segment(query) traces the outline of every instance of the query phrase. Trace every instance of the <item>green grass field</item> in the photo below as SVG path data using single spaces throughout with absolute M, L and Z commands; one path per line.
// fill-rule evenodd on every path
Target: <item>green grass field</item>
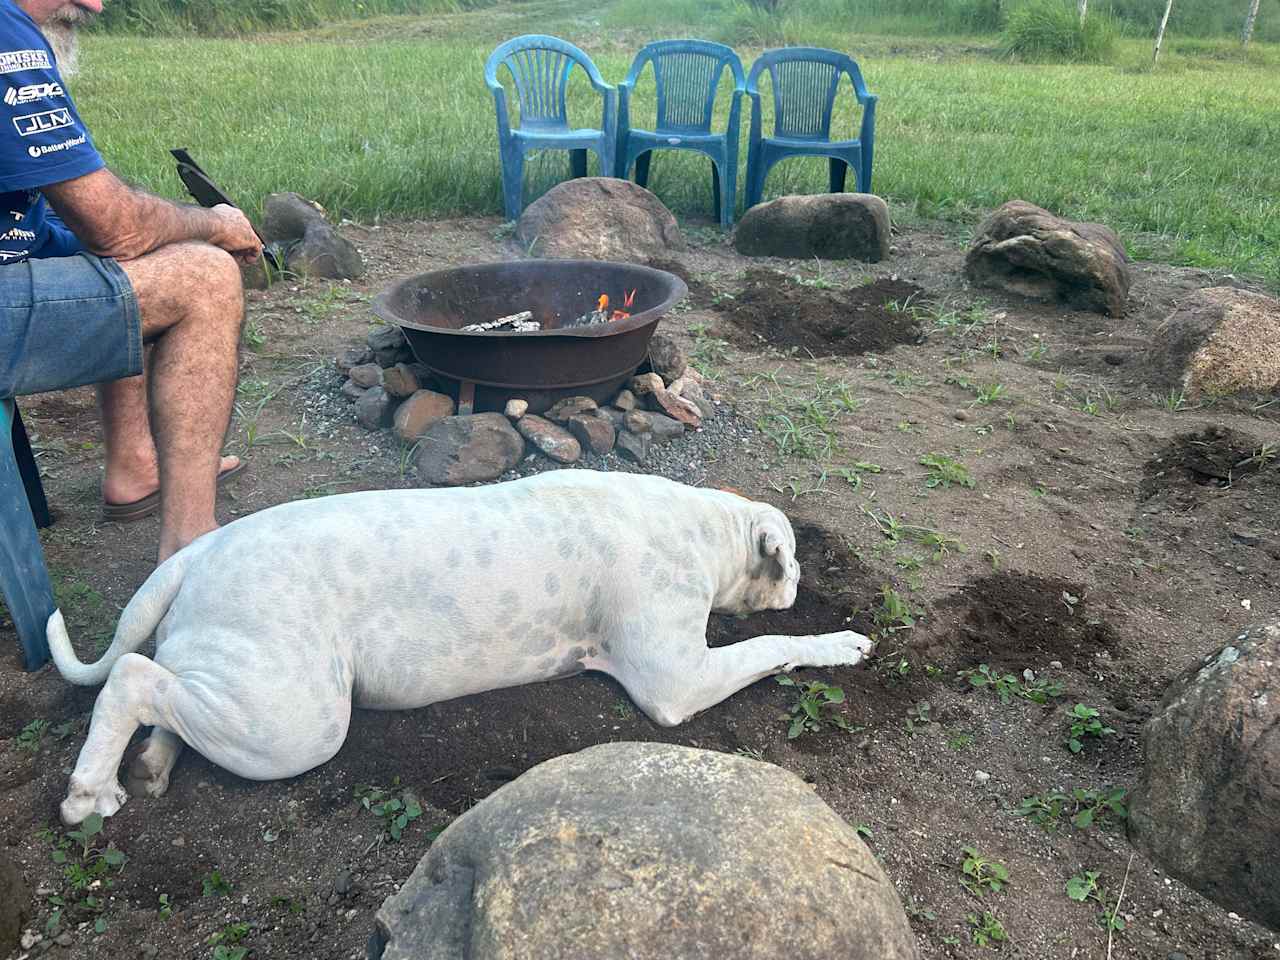
M 788 40 L 843 48 L 860 60 L 869 88 L 879 95 L 874 187 L 900 218 L 945 217 L 967 222 L 1010 198 L 1027 199 L 1071 218 L 1102 221 L 1119 230 L 1134 255 L 1261 274 L 1280 287 L 1280 51 L 1256 41 L 1245 58 L 1233 42 L 1169 38 L 1158 69 L 1151 70 L 1148 39 L 1122 38 L 1115 64 L 1089 66 L 1016 64 L 997 56 L 995 37 L 905 38 L 848 33 L 799 23 Z M 432 19 L 382 17 L 355 25 L 248 40 L 86 37 L 83 69 L 71 89 L 108 163 L 124 177 L 168 196 L 181 194 L 166 151 L 184 145 L 252 214 L 268 192 L 291 189 L 319 200 L 334 213 L 359 218 L 498 213 L 501 207 L 493 102 L 482 82 L 483 61 L 496 41 L 525 32 L 553 32 L 587 49 L 610 82 L 622 79 L 634 50 L 649 38 L 716 34 L 711 25 L 682 22 L 696 6 L 609 0 L 588 11 L 562 0 L 534 0 Z M 708 169 L 691 156 L 660 153 L 649 185 L 679 214 L 710 214 Z M 825 163 L 793 160 L 774 169 L 769 194 L 823 190 Z M 543 189 L 565 173 L 566 158 L 552 154 L 530 171 L 530 194 Z M 598 123 L 598 103 L 579 90 L 572 103 L 579 122 Z M 739 40 L 737 49 L 747 65 L 760 49 Z M 853 128 L 851 109 L 838 122 Z

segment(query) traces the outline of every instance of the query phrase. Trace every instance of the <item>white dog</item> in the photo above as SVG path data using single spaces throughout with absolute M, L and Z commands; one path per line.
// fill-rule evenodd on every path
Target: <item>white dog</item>
M 77 823 L 93 811 L 109 817 L 128 799 L 116 776 L 126 747 L 139 724 L 155 727 L 129 772 L 133 793 L 162 796 L 184 742 L 238 776 L 263 780 L 295 776 L 331 759 L 345 740 L 352 707 L 404 710 L 483 691 L 596 670 L 615 676 L 650 719 L 673 726 L 759 679 L 798 666 L 857 665 L 872 648 L 868 638 L 850 631 L 803 637 L 763 636 L 711 650 L 704 637 L 709 612 L 740 614 L 792 605 L 799 577 L 793 530 L 780 510 L 727 492 L 698 489 L 650 476 L 563 470 L 502 484 L 475 488 L 366 492 L 288 503 L 246 517 L 199 539 L 158 567 L 124 609 L 111 647 L 97 664 L 81 664 L 72 650 L 60 611 L 50 616 L 47 633 L 54 661 L 67 681 L 88 685 L 105 681 L 60 814 L 67 824 Z M 134 652 L 155 633 L 155 661 Z

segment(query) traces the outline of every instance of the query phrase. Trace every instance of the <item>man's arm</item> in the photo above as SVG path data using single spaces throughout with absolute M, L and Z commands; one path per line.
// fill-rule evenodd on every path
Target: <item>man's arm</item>
M 253 263 L 261 254 L 261 244 L 244 214 L 236 208 L 224 205 L 209 209 L 174 203 L 127 186 L 105 167 L 89 174 L 40 188 L 50 204 L 91 253 L 120 260 L 132 260 L 169 244 L 186 241 L 203 241 L 219 247 L 245 263 Z

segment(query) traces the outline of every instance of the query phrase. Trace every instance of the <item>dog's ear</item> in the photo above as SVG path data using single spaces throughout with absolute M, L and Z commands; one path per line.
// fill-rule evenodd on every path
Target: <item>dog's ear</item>
M 756 540 L 761 557 L 774 559 L 782 569 L 786 570 L 788 560 L 792 559 L 791 539 L 788 535 L 786 518 L 776 511 L 771 510 L 761 514 L 757 519 L 755 525 Z

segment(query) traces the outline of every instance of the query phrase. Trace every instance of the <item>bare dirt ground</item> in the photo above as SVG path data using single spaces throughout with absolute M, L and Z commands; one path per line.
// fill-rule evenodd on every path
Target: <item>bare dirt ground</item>
M 1240 279 L 1147 263 L 1137 265 L 1128 315 L 1111 319 L 969 289 L 960 271 L 966 237 L 949 225 L 925 224 L 897 234 L 893 257 L 879 265 L 744 261 L 710 228 L 691 228 L 692 250 L 671 258 L 692 281 L 690 299 L 662 323 L 689 348 L 725 403 L 716 425 L 665 450 L 658 469 L 687 481 L 730 486 L 781 506 L 797 525 L 804 582 L 793 610 L 710 625 L 712 644 L 768 632 L 824 632 L 850 623 L 883 639 L 868 668 L 800 671 L 795 679 L 842 686 L 844 724 L 787 739 L 794 690 L 765 680 L 673 731 L 649 723 L 610 678 L 592 675 L 474 696 L 403 714 L 357 711 L 345 747 L 330 763 L 288 782 L 241 781 L 187 750 L 162 800 L 133 799 L 88 844 L 122 851 L 128 862 L 85 878 L 53 861 L 54 852 L 91 866 L 100 858 L 66 842 L 56 816 L 96 692 L 66 685 L 52 668 L 23 674 L 11 624 L 0 622 L 0 839 L 35 893 L 31 926 L 45 936 L 30 953 L 81 957 L 209 957 L 360 958 L 376 906 L 405 879 L 439 827 L 541 760 L 609 740 L 662 740 L 756 756 L 796 772 L 865 836 L 907 905 L 923 958 L 987 956 L 990 950 L 1030 958 L 1278 958 L 1280 937 L 1214 906 L 1130 850 L 1118 812 L 1084 829 L 1071 824 L 1075 801 L 1044 827 L 1015 813 L 1026 797 L 1131 787 L 1140 775 L 1140 730 L 1171 677 L 1254 621 L 1274 617 L 1280 538 L 1280 465 L 1265 454 L 1280 438 L 1275 399 L 1189 405 L 1151 382 L 1142 360 L 1153 329 L 1189 290 Z M 411 462 L 389 433 L 367 434 L 352 422 L 331 359 L 372 329 L 367 298 L 392 279 L 438 266 L 519 256 L 496 220 L 347 225 L 371 268 L 362 284 L 284 284 L 251 296 L 237 412 L 228 446 L 251 465 L 220 497 L 223 522 L 295 498 L 414 484 Z M 157 524 L 105 525 L 96 520 L 101 455 L 91 392 L 33 397 L 24 404 L 58 521 L 45 535 L 47 558 L 82 657 L 89 658 L 153 563 Z M 393 843 L 381 819 L 355 798 L 362 784 L 419 800 L 423 811 Z M 979 897 L 961 885 L 966 847 L 1008 868 L 1009 885 Z M 1067 707 L 1092 706 L 1115 732 L 1068 751 Z M 1041 680 L 1062 685 L 1044 704 L 970 682 L 980 664 L 1030 690 Z M 1066 881 L 1095 870 L 1105 903 L 1068 899 Z M 979 946 L 976 931 L 999 922 L 1008 940 Z M 1102 921 L 1125 888 L 1111 945 Z

